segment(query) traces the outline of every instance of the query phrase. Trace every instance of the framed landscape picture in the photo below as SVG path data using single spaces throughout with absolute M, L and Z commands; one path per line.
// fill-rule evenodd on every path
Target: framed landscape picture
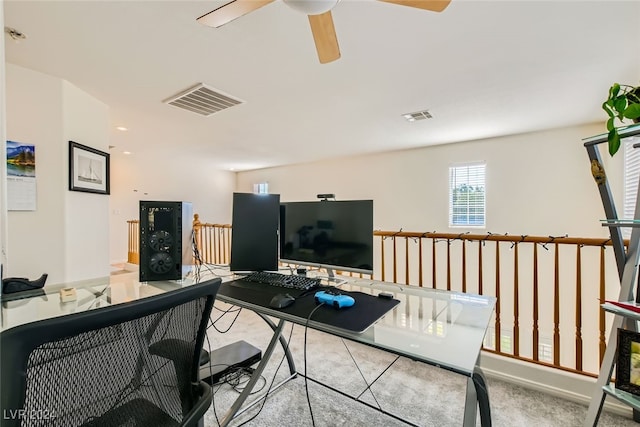
M 77 143 L 73 141 L 69 141 L 69 190 L 102 194 L 110 194 L 110 158 L 108 153 Z
M 616 388 L 633 394 L 640 395 L 640 333 L 623 329 L 618 329 L 618 353 L 616 365 Z

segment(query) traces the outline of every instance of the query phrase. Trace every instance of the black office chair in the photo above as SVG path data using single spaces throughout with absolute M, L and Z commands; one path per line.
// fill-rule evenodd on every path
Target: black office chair
M 213 279 L 202 283 L 131 302 L 53 318 L 18 326 L 0 333 L 0 355 L 1 359 L 0 398 L 2 413 L 2 426 L 153 426 L 197 425 L 211 404 L 211 387 L 197 377 L 202 347 L 210 314 L 221 280 Z

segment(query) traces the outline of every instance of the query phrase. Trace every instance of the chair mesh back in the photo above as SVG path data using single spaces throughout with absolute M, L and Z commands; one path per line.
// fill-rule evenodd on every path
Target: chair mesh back
M 38 415 L 23 417 L 21 426 L 119 426 L 150 425 L 154 427 L 179 424 L 196 399 L 192 386 L 197 370 L 195 352 L 196 338 L 207 300 L 205 296 L 171 309 L 59 340 L 47 342 L 35 348 L 28 357 L 26 375 L 25 413 Z M 49 414 L 42 414 L 43 408 Z

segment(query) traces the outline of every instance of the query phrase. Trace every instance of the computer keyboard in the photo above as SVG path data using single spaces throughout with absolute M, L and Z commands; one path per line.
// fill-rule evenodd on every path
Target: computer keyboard
M 257 283 L 266 284 L 272 286 L 306 291 L 307 290 L 320 286 L 320 278 L 310 278 L 305 276 L 289 275 L 279 273 L 262 271 L 260 272 L 254 272 L 242 278 L 243 280 Z

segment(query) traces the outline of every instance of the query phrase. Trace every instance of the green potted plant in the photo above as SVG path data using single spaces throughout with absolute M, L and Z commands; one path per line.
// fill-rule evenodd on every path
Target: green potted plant
M 620 137 L 614 122 L 616 118 L 621 121 L 626 118 L 637 122 L 640 117 L 640 86 L 633 86 L 616 83 L 614 83 L 609 90 L 609 95 L 606 101 L 602 105 L 603 110 L 608 114 L 609 118 L 607 122 L 609 154 L 612 156 L 617 152 L 620 146 Z

